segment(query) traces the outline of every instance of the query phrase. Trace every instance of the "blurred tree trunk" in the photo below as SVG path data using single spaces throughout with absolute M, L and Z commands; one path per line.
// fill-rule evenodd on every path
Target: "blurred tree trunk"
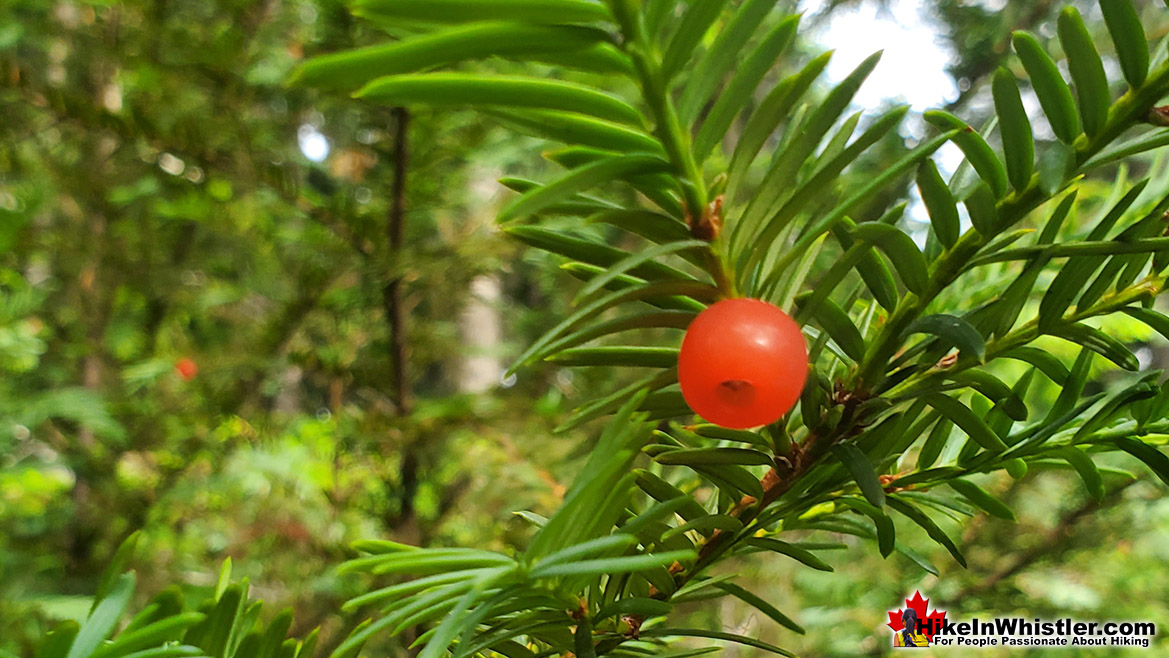
M 400 272 L 396 272 L 384 288 L 384 302 L 390 337 L 391 379 L 395 401 L 400 415 L 407 416 L 412 409 L 413 395 L 407 364 L 408 359 L 407 330 L 402 297 L 402 277 Z M 403 108 L 396 108 L 392 111 L 393 125 L 393 183 L 390 209 L 386 227 L 388 250 L 388 262 L 400 267 L 402 250 L 405 242 L 405 218 L 407 171 L 409 154 L 408 147 L 409 113 Z
M 498 307 L 502 296 L 502 287 L 497 277 L 490 275 L 481 275 L 472 280 L 470 288 L 471 294 L 459 322 L 461 339 L 464 345 L 464 355 L 459 362 L 458 389 L 463 392 L 479 394 L 487 392 L 498 384 L 502 366 L 498 351 L 502 338 L 502 321 Z
M 413 393 L 408 366 L 409 354 L 405 311 L 403 307 L 402 254 L 405 238 L 405 224 L 409 147 L 409 113 L 403 108 L 395 108 L 391 111 L 393 172 L 390 207 L 386 223 L 387 255 L 383 262 L 395 270 L 383 289 L 383 304 L 389 335 L 389 378 L 397 414 L 401 417 L 409 416 L 413 407 Z M 409 543 L 417 543 L 422 536 L 415 513 L 415 499 L 420 481 L 420 437 L 411 437 L 402 446 L 398 477 L 398 510 L 388 523 L 400 539 Z

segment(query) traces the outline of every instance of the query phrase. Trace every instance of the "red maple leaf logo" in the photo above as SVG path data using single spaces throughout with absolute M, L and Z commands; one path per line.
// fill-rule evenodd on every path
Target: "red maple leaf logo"
M 906 599 L 907 608 L 912 608 L 917 614 L 918 619 L 922 622 L 922 633 L 932 642 L 936 630 L 940 629 L 945 619 L 945 611 L 935 610 L 927 614 L 929 600 L 922 597 L 920 591 L 916 591 L 913 599 Z M 903 608 L 896 611 L 888 611 L 889 621 L 887 625 L 895 632 L 899 632 L 905 628 L 902 620 Z

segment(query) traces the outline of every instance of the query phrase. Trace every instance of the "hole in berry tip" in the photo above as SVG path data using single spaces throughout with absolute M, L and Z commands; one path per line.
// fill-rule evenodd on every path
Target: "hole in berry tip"
M 741 407 L 749 406 L 754 403 L 756 395 L 756 389 L 749 381 L 734 379 L 736 380 L 726 380 L 720 383 L 716 389 L 716 394 L 720 401 L 725 404 L 730 406 Z

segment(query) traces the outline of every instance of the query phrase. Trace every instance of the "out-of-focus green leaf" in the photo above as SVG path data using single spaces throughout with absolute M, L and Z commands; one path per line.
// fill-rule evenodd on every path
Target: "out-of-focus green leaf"
M 435 587 L 471 579 L 481 575 L 488 567 L 447 572 L 420 578 L 378 589 L 353 598 L 346 602 L 342 608 L 343 612 L 351 612 L 368 605 L 383 604 L 395 598 L 404 597 Z
M 636 537 L 628 534 L 622 533 L 597 538 L 551 553 L 537 563 L 535 567 L 548 567 L 578 560 L 582 558 L 616 551 L 621 552 L 637 543 Z
M 653 654 L 657 658 L 693 658 L 723 650 L 719 647 L 708 647 L 704 648 L 674 651 L 668 651 L 661 653 Z
M 1010 285 L 1002 295 L 995 309 L 998 319 L 992 331 L 994 335 L 1003 336 L 1010 332 L 1031 295 L 1039 276 L 1047 264 L 1047 257 L 1041 254 L 1030 261 L 1019 276 Z M 1048 221 L 1038 241 L 1039 245 L 1052 243 L 1075 201 L 1075 193 L 1066 196 L 1057 207 Z
M 1008 176 L 1013 187 L 1018 191 L 1026 189 L 1030 182 L 1034 164 L 1034 142 L 1030 120 L 1023 105 L 1014 75 L 1008 69 L 1000 68 L 993 76 L 992 89 L 996 111 L 998 115 Z
M 1125 437 L 1120 437 L 1114 440 L 1118 447 L 1141 461 L 1152 470 L 1164 483 L 1169 484 L 1169 457 L 1156 448 L 1136 439 Z
M 933 230 L 939 241 L 946 247 L 951 247 L 957 242 L 960 232 L 960 221 L 957 206 L 953 196 L 932 160 L 925 160 L 919 168 L 917 178 L 917 185 L 930 218 Z
M 1140 321 L 1169 340 L 1169 318 L 1155 310 L 1138 307 L 1127 307 L 1121 310 L 1131 317 Z
M 770 244 L 782 227 L 778 222 L 773 222 L 764 227 L 764 223 L 775 205 L 791 187 L 802 165 L 848 106 L 863 82 L 876 66 L 880 58 L 879 52 L 864 61 L 847 77 L 832 89 L 811 115 L 798 134 L 777 152 L 755 195 L 747 205 L 736 228 L 736 238 L 743 240 L 758 240 L 763 244 Z
M 494 567 L 508 564 L 513 561 L 506 556 L 494 552 L 476 549 L 453 548 L 449 549 L 435 549 L 404 553 L 377 555 L 353 559 L 341 565 L 339 573 L 369 572 L 383 575 L 402 574 L 412 574 L 419 575 L 443 572 L 451 572 L 486 567 Z M 239 600 L 239 589 L 237 585 L 232 585 L 225 594 Z
M 996 198 L 1001 198 L 1006 194 L 1008 186 L 1008 177 L 1005 167 L 983 137 L 967 124 L 952 114 L 939 110 L 931 110 L 924 113 L 925 120 L 940 130 L 945 131 L 959 130 L 952 140 L 965 154 L 967 160 L 980 177 L 992 190 Z
M 698 518 L 672 528 L 660 537 L 663 541 L 689 531 L 698 531 L 705 535 L 710 535 L 712 531 L 717 530 L 725 532 L 737 532 L 743 528 L 742 522 L 731 516 L 717 514 Z
M 862 153 L 875 144 L 890 131 L 898 125 L 908 110 L 908 106 L 899 106 L 890 110 L 873 121 L 860 136 L 834 156 L 821 155 L 822 160 L 828 160 L 821 165 L 817 160 L 817 167 L 813 174 L 800 182 L 795 191 L 781 207 L 767 219 L 763 239 L 779 234 L 799 212 L 805 209 L 807 205 L 822 196 L 824 188 L 838 178 L 843 170 L 854 162 Z M 883 221 L 876 224 L 886 225 Z
M 953 381 L 973 388 L 990 400 L 994 401 L 1003 411 L 1007 416 L 1014 420 L 1023 421 L 1027 419 L 1028 413 L 1025 403 L 1013 390 L 1002 381 L 987 371 L 978 369 L 969 369 L 947 377 Z
M 811 316 L 816 322 L 850 358 L 857 362 L 863 359 L 865 351 L 865 342 L 856 326 L 844 311 L 831 300 L 823 299 L 816 307 Z M 808 299 L 815 293 L 807 292 L 796 299 L 797 309 L 806 306 Z
M 696 637 L 728 641 L 763 650 L 775 654 L 795 658 L 795 653 L 753 638 L 728 632 L 689 628 L 654 628 L 641 631 L 641 637 Z
M 46 635 L 36 653 L 34 658 L 65 658 L 69 655 L 69 651 L 79 631 L 80 627 L 76 621 L 69 620 L 58 624 Z
M 1119 162 L 1133 156 L 1169 145 L 1169 130 L 1155 130 L 1125 142 L 1119 143 L 1104 149 L 1082 166 L 1081 171 L 1087 171 Z
M 809 302 L 810 308 L 815 308 L 817 299 L 826 299 L 833 289 L 854 266 L 872 295 L 880 306 L 890 312 L 895 309 L 898 299 L 898 289 L 890 268 L 874 249 L 867 243 L 857 243 L 851 236 L 851 231 L 857 225 L 849 218 L 844 216 L 837 225 L 832 227 L 832 233 L 842 247 L 849 250 L 841 260 L 837 262 L 825 277 L 822 283 L 817 285 Z M 904 208 L 906 204 L 900 204 L 893 212 Z
M 769 537 L 751 537 L 744 540 L 745 545 L 782 554 L 792 558 L 813 569 L 828 572 L 834 571 L 833 567 L 811 552 L 794 544 Z
M 121 583 L 122 577 L 134 555 L 141 536 L 141 530 L 132 533 L 121 543 L 106 567 L 95 591 L 94 600 L 90 610 L 91 614 L 100 603 L 112 590 L 115 586 Z
M 629 253 L 597 241 L 578 237 L 564 232 L 531 226 L 509 226 L 505 232 L 530 246 L 596 266 L 607 268 L 625 258 Z M 650 262 L 642 265 L 630 271 L 632 275 L 647 279 L 659 279 L 666 278 L 698 282 L 689 275 L 663 264 Z
M 581 658 L 596 658 L 597 654 L 596 647 L 594 643 L 592 625 L 588 615 L 584 615 L 578 622 L 573 634 L 574 640 L 574 653 Z
M 895 496 L 890 496 L 887 500 L 888 505 L 902 514 L 924 529 L 932 539 L 947 549 L 957 562 L 965 568 L 966 560 L 958 547 L 948 535 L 927 515 L 919 509 Z
M 783 121 L 790 118 L 791 109 L 807 91 L 826 66 L 831 57 L 831 53 L 825 53 L 813 59 L 799 72 L 783 80 L 769 92 L 749 118 L 738 139 L 728 170 L 728 190 L 730 198 L 735 199 L 749 166 L 763 147 L 768 139 Z M 788 128 L 795 129 L 790 123 Z
M 843 496 L 836 499 L 837 503 L 851 508 L 869 517 L 874 522 L 879 550 L 883 558 L 888 556 L 894 551 L 896 539 L 895 526 L 887 514 L 881 509 L 864 500 Z
M 914 321 L 907 329 L 907 334 L 924 333 L 936 336 L 944 342 L 957 347 L 963 355 L 972 357 L 981 362 L 985 361 L 986 353 L 985 339 L 970 323 L 963 319 L 952 315 L 940 314 L 935 314 L 922 317 Z
M 582 575 L 618 574 L 641 571 L 659 566 L 667 566 L 675 562 L 688 562 L 694 560 L 696 556 L 693 551 L 670 551 L 659 553 L 641 555 L 583 560 L 540 567 L 534 567 L 529 575 L 534 579 Z
M 640 469 L 634 472 L 636 485 L 654 499 L 663 502 L 682 499 L 678 512 L 681 517 L 689 521 L 707 516 L 708 512 L 688 495 L 656 475 L 647 471 Z
M 936 423 L 920 449 L 916 465 L 919 470 L 929 468 L 935 464 L 946 444 L 952 431 L 953 423 L 947 418 L 942 418 Z
M 547 357 L 546 360 L 563 365 L 578 366 L 605 366 L 671 368 L 677 365 L 678 353 L 677 348 L 628 346 L 606 346 L 604 347 L 578 348 L 561 351 Z
M 1041 331 L 1047 331 L 1062 320 L 1064 313 L 1076 297 L 1081 294 L 1087 281 L 1100 267 L 1104 261 L 1103 256 L 1078 256 L 1071 259 L 1060 271 L 1050 285 L 1039 306 L 1038 324 Z M 1146 180 L 1137 184 L 1125 194 L 1093 228 L 1087 239 L 1094 241 L 1102 240 L 1117 222 L 1142 193 L 1148 181 Z
M 1055 63 L 1043 48 L 1036 38 L 1027 32 L 1019 31 L 1012 34 L 1012 43 L 1030 77 L 1033 88 L 1056 136 L 1065 144 L 1073 144 L 1081 132 L 1081 124 L 1072 93 Z
M 939 576 L 939 570 L 930 560 L 915 550 L 898 542 L 896 549 L 897 552 L 903 555 L 923 570 L 935 576 Z
M 1061 44 L 1068 58 L 1069 67 L 1076 90 L 1080 113 L 1086 134 L 1091 137 L 1098 135 L 1107 121 L 1111 102 L 1109 86 L 1102 61 L 1094 44 L 1090 33 L 1076 7 L 1068 6 L 1060 14 L 1058 20 L 1058 32 Z
M 1101 500 L 1104 496 L 1104 486 L 1102 477 L 1092 458 L 1084 451 L 1073 446 L 1066 446 L 1058 450 L 1056 454 L 1066 460 L 1075 470 L 1083 482 L 1088 493 L 1096 500 Z
M 1068 370 L 1057 356 L 1046 351 L 1032 347 L 1019 347 L 1002 353 L 1001 357 L 1022 361 L 1033 365 L 1053 382 L 1062 386 L 1068 377 Z
M 579 56 L 584 49 L 600 44 L 607 36 L 600 30 L 573 26 L 538 25 L 507 22 L 483 22 L 449 28 L 403 40 L 319 56 L 304 62 L 291 76 L 289 83 L 324 88 L 354 90 L 369 81 L 382 76 L 409 73 L 464 61 L 494 56 L 513 57 L 563 51 Z
M 520 132 L 571 145 L 581 145 L 623 153 L 645 153 L 653 155 L 665 155 L 659 141 L 645 132 L 625 125 L 570 112 L 528 109 L 493 109 L 482 111 Z
M 652 173 L 664 170 L 668 164 L 656 156 L 633 154 L 616 156 L 584 165 L 569 172 L 560 178 L 525 194 L 511 203 L 500 212 L 499 221 L 506 222 L 524 218 L 600 184 L 625 175 Z
M 121 575 L 107 594 L 96 606 L 77 632 L 66 658 L 88 658 L 110 634 L 125 612 L 133 594 L 136 580 L 132 572 Z
M 665 326 L 686 328 L 695 313 L 684 311 L 643 314 L 604 322 L 588 324 L 602 311 L 624 302 L 658 296 L 669 296 L 693 290 L 699 295 L 701 290 L 685 282 L 656 282 L 637 287 L 615 291 L 584 305 L 547 332 L 516 359 L 514 368 L 562 349 L 575 346 L 597 337 L 639 326 Z
M 779 277 L 797 254 L 804 253 L 816 241 L 840 222 L 847 214 L 864 201 L 872 198 L 875 193 L 915 168 L 926 158 L 955 136 L 954 132 L 947 132 L 921 144 L 875 176 L 853 194 L 837 204 L 831 211 L 817 219 L 803 230 L 800 237 L 786 254 L 777 261 L 769 278 L 773 279 Z
M 869 503 L 879 508 L 885 505 L 885 496 L 883 487 L 873 466 L 866 455 L 852 443 L 841 443 L 832 447 L 833 453 L 850 472 L 865 498 Z
M 109 658 L 115 656 L 127 656 L 180 639 L 182 631 L 205 619 L 205 615 L 197 612 L 189 612 L 175 615 L 159 621 L 140 629 L 128 633 L 122 632 L 110 643 L 100 647 L 91 654 L 91 658 Z
M 1136 372 L 1139 368 L 1139 361 L 1127 346 L 1116 338 L 1102 331 L 1081 323 L 1059 325 L 1051 330 L 1051 334 L 1064 339 L 1074 344 L 1081 345 L 1098 353 L 1122 368 Z
M 644 618 L 649 618 L 666 616 L 672 611 L 673 607 L 670 603 L 651 598 L 639 597 L 628 597 L 617 601 L 602 608 L 593 619 L 598 622 L 613 616 L 638 615 Z
M 725 591 L 755 608 L 780 625 L 802 635 L 806 633 L 805 629 L 762 598 L 735 584 L 728 582 L 720 582 L 714 586 Z
M 742 465 L 772 465 L 772 458 L 764 452 L 742 448 L 715 448 L 698 448 L 673 450 L 655 456 L 655 461 L 668 465 L 717 465 L 721 464 Z
M 1055 427 L 1057 419 L 1073 410 L 1081 397 L 1089 376 L 1092 359 L 1095 352 L 1084 345 L 1081 349 L 1076 360 L 1061 385 L 1061 391 L 1045 419 L 1044 423 L 1050 427 Z
M 613 225 L 656 243 L 662 243 L 683 240 L 690 237 L 691 233 L 685 223 L 667 215 L 647 210 L 633 209 L 615 209 L 598 212 L 587 219 L 592 223 L 600 223 Z
M 857 225 L 852 234 L 854 238 L 877 245 L 886 253 L 909 290 L 920 295 L 925 293 L 929 286 L 929 278 L 928 267 L 923 255 L 911 238 L 905 233 L 896 227 L 885 224 L 870 222 Z
M 700 312 L 706 308 L 707 304 L 697 300 L 706 296 L 696 287 L 694 296 L 684 295 L 676 295 L 664 297 L 651 296 L 639 301 L 661 309 Z M 575 278 L 584 281 L 588 281 L 604 272 L 605 268 L 576 261 L 572 261 L 561 264 L 560 268 Z M 643 287 L 647 281 L 633 276 L 622 275 L 606 285 L 606 289 L 612 291 L 627 290 Z
M 605 272 L 592 279 L 579 292 L 576 299 L 577 303 L 600 290 L 609 282 L 644 263 L 653 261 L 661 257 L 681 252 L 692 251 L 709 248 L 709 243 L 699 240 L 686 240 L 659 245 L 631 254 L 613 265 Z
M 1141 21 L 1131 0 L 1099 0 L 1099 5 L 1112 38 L 1125 78 L 1133 88 L 1141 87 L 1147 78 L 1150 59 L 1148 42 Z
M 984 236 L 989 237 L 995 235 L 999 229 L 999 216 L 994 195 L 990 187 L 984 183 L 978 183 L 964 202 L 966 208 L 972 224 L 977 231 Z
M 508 20 L 522 22 L 559 24 L 568 23 L 582 23 L 613 20 L 603 4 L 584 0 L 354 0 L 353 11 L 359 16 L 372 15 L 385 18 L 441 23 L 492 20 Z
M 1015 516 L 1011 509 L 977 485 L 967 480 L 960 478 L 947 481 L 947 485 L 977 507 L 991 515 L 1006 520 L 1015 521 Z
M 694 140 L 693 148 L 696 158 L 700 161 L 705 160 L 712 149 L 724 138 L 726 131 L 754 93 L 758 85 L 775 64 L 776 60 L 792 41 L 799 21 L 799 16 L 792 16 L 783 21 L 769 32 L 749 55 L 735 67 L 735 74 L 719 95 L 703 121 Z
M 689 76 L 679 101 L 678 110 L 683 121 L 689 123 L 695 119 L 702 104 L 706 103 L 726 75 L 739 64 L 737 56 L 747 44 L 751 36 L 759 27 L 765 18 L 775 7 L 775 0 L 746 0 L 736 9 L 733 17 L 719 32 L 712 46 L 700 58 Z
M 954 423 L 972 439 L 985 449 L 994 452 L 999 452 L 1005 450 L 1007 446 L 985 423 L 965 405 L 953 398 L 940 394 L 933 394 L 924 397 L 928 404 Z
M 679 26 L 670 39 L 661 60 L 661 71 L 665 81 L 673 78 L 694 55 L 696 48 L 706 33 L 719 17 L 727 0 L 709 0 L 688 6 Z
M 644 121 L 640 112 L 626 102 L 599 90 L 574 83 L 521 76 L 488 75 L 451 72 L 439 73 L 383 76 L 370 82 L 355 93 L 355 97 L 397 106 L 419 103 L 429 106 L 471 106 L 526 107 L 580 113 L 607 120 L 639 125 Z
M 445 654 L 450 645 L 463 630 L 462 625 L 467 614 L 475 604 L 495 581 L 511 572 L 515 567 L 497 569 L 478 577 L 470 590 L 460 597 L 454 607 L 447 614 L 424 648 L 419 654 L 419 658 L 437 658 Z
M 765 433 L 743 430 L 737 430 L 726 428 L 711 424 L 700 424 L 689 426 L 685 429 L 701 437 L 739 442 L 758 446 L 766 449 L 771 447 L 771 443 Z
M 1039 189 L 1045 194 L 1052 196 L 1056 195 L 1063 187 L 1066 179 L 1070 174 L 1072 168 L 1076 161 L 1076 153 L 1074 147 L 1057 142 L 1049 145 L 1041 156 L 1038 165 L 1038 175 Z

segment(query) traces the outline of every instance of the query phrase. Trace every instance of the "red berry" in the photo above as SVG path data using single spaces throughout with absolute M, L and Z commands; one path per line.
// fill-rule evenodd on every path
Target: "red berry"
M 692 409 L 705 420 L 729 428 L 741 429 L 769 424 L 779 419 L 793 407 L 801 394 L 808 370 L 806 345 L 798 325 L 778 307 L 757 299 L 729 299 L 715 303 L 697 316 L 689 326 L 682 342 L 678 366 L 679 379 L 683 396 Z
M 189 381 L 195 378 L 198 372 L 198 365 L 193 359 L 185 357 L 178 360 L 175 365 L 175 368 L 179 376 L 183 379 Z

